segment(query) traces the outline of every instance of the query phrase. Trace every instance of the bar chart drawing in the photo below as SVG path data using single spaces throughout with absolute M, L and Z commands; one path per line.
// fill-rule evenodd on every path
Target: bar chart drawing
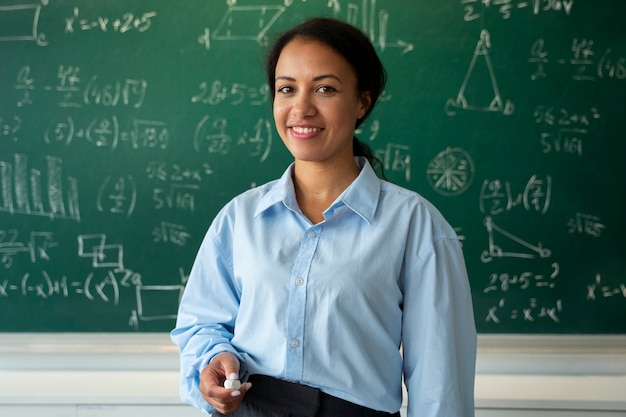
M 29 162 L 27 156 L 22 154 L 15 154 L 12 161 L 0 161 L 0 212 L 6 213 L 49 217 L 53 219 L 62 219 L 80 222 L 79 191 L 77 178 L 63 175 L 63 159 L 48 155 L 45 159 L 46 170 L 37 169 L 29 167 Z

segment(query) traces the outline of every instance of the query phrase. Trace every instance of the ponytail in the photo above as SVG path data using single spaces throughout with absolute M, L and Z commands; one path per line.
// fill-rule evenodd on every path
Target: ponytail
M 358 156 L 365 157 L 373 168 L 379 177 L 386 180 L 386 177 L 384 171 L 384 165 L 381 159 L 375 155 L 371 148 L 365 143 L 354 137 L 353 140 L 353 152 L 354 156 Z

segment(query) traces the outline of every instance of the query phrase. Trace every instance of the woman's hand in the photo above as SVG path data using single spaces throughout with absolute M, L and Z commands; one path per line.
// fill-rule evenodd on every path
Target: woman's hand
M 225 379 L 239 379 L 239 361 L 235 356 L 230 353 L 223 353 L 216 356 L 202 371 L 200 377 L 200 390 L 203 398 L 217 410 L 220 414 L 227 414 L 236 410 L 240 405 L 246 392 L 251 387 L 250 383 L 242 384 L 240 389 L 235 390 L 223 388 Z

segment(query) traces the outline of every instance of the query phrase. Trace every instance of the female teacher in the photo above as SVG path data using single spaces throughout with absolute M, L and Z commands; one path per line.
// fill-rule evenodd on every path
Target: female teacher
M 266 66 L 276 129 L 294 159 L 281 178 L 238 195 L 222 209 L 211 224 L 199 250 L 184 293 L 172 339 L 180 347 L 182 399 L 212 414 L 240 416 L 398 416 L 402 404 L 403 380 L 407 388 L 409 417 L 465 417 L 474 415 L 473 393 L 476 349 L 476 335 L 469 284 L 459 239 L 441 214 L 420 195 L 379 178 L 374 169 L 376 161 L 368 147 L 354 137 L 355 130 L 371 112 L 385 85 L 385 71 L 368 37 L 354 27 L 335 19 L 313 18 L 284 33 L 271 48 Z

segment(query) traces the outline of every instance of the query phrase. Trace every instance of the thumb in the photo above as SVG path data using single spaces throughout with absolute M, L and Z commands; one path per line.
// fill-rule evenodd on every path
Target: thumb
M 235 380 L 239 379 L 239 373 L 240 367 L 239 360 L 233 355 L 229 353 L 224 354 L 220 355 L 220 360 L 224 374 L 226 379 L 231 379 Z

